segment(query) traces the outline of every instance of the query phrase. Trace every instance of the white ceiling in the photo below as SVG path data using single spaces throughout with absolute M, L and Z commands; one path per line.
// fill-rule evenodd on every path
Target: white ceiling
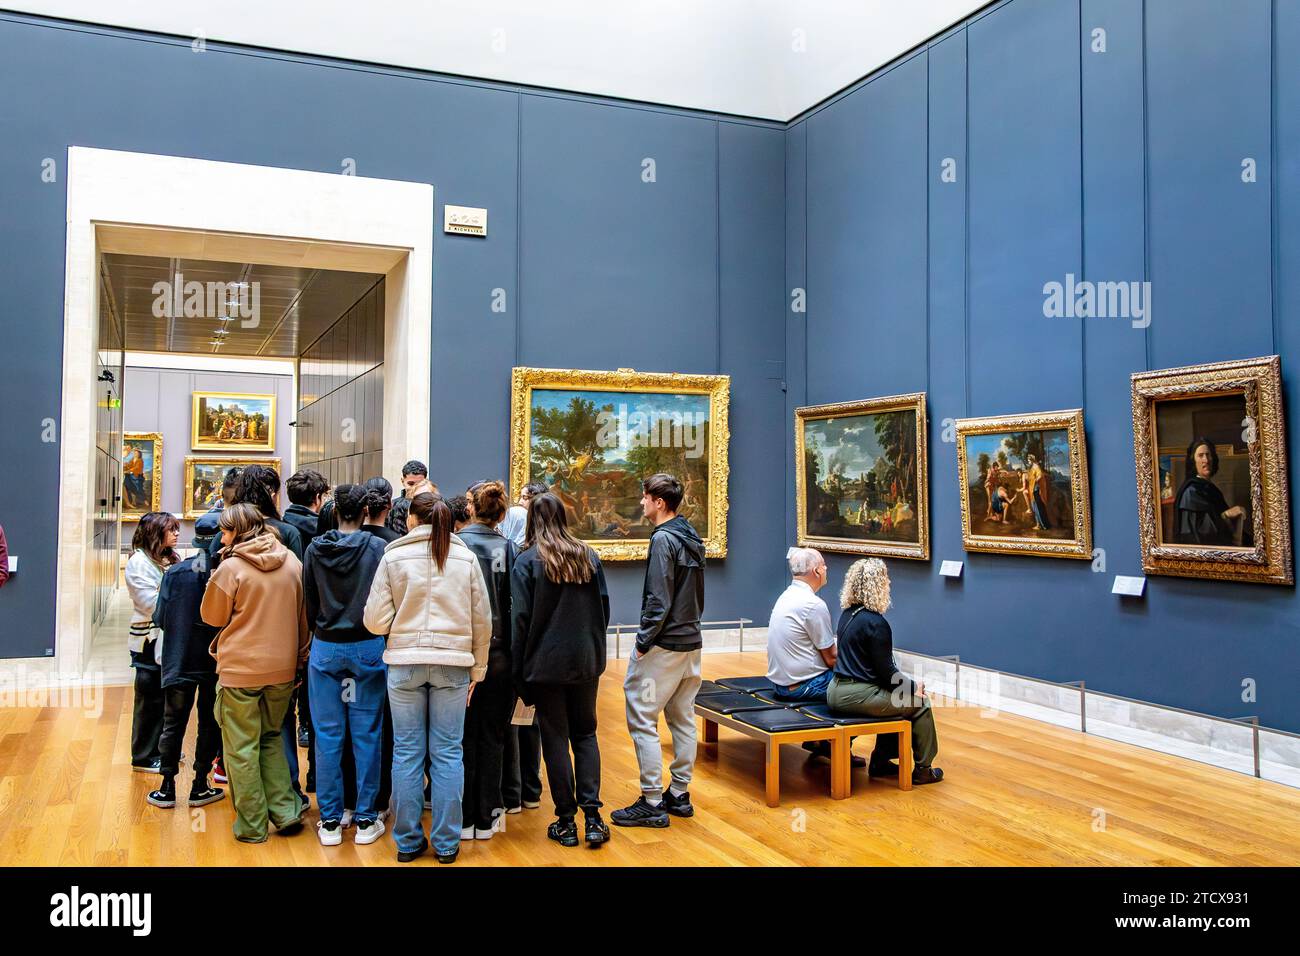
M 48 16 L 286 50 L 785 121 L 987 4 L 988 0 L 545 0 L 259 0 L 49 0 L 26 3 L 9 1 L 5 7 Z

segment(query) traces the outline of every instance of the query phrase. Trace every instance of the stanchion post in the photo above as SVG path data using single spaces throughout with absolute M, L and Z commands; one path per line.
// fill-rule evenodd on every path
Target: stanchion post
M 616 648 L 616 659 L 620 659 L 621 655 L 621 624 L 615 626 Z

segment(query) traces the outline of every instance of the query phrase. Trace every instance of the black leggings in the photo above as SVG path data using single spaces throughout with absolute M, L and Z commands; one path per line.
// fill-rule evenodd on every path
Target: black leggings
M 165 776 L 178 774 L 180 753 L 190 714 L 197 697 L 198 707 L 198 720 L 196 746 L 193 766 L 195 771 L 194 785 L 197 790 L 206 786 L 213 762 L 221 752 L 221 731 L 215 717 L 216 679 L 215 675 L 200 682 L 187 681 L 169 686 L 164 691 L 164 710 L 162 731 L 160 740 L 161 772 Z
M 573 818 L 578 807 L 592 813 L 602 806 L 599 796 L 601 771 L 597 735 L 596 703 L 599 679 L 568 685 L 534 685 L 530 688 L 541 733 L 541 743 L 548 779 L 557 817 Z

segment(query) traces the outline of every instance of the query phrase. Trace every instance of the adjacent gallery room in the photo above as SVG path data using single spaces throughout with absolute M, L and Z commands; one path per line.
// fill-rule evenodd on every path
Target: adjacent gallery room
M 981 908 L 1010 893 L 1032 902 L 1044 869 L 1079 880 L 1062 914 L 1096 927 L 1149 916 L 1178 928 L 1248 926 L 1284 867 L 1300 866 L 1300 634 L 1292 530 L 1300 278 L 1300 4 L 1289 0 L 939 0 L 923 4 L 672 2 L 635 10 L 592 3 L 393 3 L 381 12 L 340 3 L 91 4 L 43 0 L 0 11 L 3 216 L 0 231 L 0 668 L 0 861 L 52 927 L 104 925 L 92 878 L 134 867 L 158 905 L 120 917 L 138 930 L 214 924 L 215 912 L 185 910 L 205 868 L 293 867 L 310 895 L 323 871 L 382 868 L 383 891 L 419 898 L 410 870 L 570 868 L 647 881 L 650 868 L 788 869 L 794 881 L 849 867 L 895 909 L 904 891 L 875 875 L 931 867 L 945 906 Z M 1170 895 L 1193 881 L 1184 868 L 1211 868 L 1218 899 Z M 1168 867 L 1163 899 L 1135 874 Z

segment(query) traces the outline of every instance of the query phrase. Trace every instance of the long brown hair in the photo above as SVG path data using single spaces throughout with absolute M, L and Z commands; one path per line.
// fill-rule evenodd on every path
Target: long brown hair
M 557 496 L 549 492 L 530 499 L 524 547 L 536 547 L 543 564 L 548 580 L 554 583 L 585 583 L 591 579 L 593 568 L 591 550 L 568 530 L 565 507 Z
M 231 544 L 221 550 L 223 558 L 230 557 L 236 546 L 268 532 L 269 528 L 262 513 L 257 506 L 251 503 L 241 502 L 226 507 L 221 513 L 219 520 L 219 526 L 221 530 L 233 532 Z
M 176 563 L 180 560 L 178 553 L 172 548 L 165 546 L 165 535 L 172 530 L 179 530 L 180 522 L 174 515 L 164 512 L 149 512 L 141 517 L 132 537 L 132 549 L 144 551 L 156 564 L 166 567 Z
M 451 510 L 441 498 L 427 492 L 422 492 L 411 499 L 410 513 L 416 516 L 419 524 L 430 526 L 430 556 L 441 574 L 443 570 L 449 552 L 453 521 Z

